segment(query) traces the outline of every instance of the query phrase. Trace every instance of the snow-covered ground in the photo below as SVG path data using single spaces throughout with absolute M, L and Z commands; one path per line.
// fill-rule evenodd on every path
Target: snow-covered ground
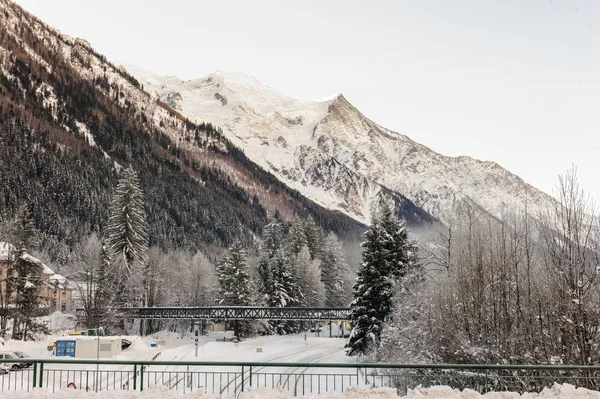
M 335 375 L 318 378 L 309 375 L 317 369 L 305 367 L 253 367 L 251 378 L 249 368 L 242 369 L 238 365 L 214 366 L 178 366 L 153 364 L 153 361 L 211 361 L 215 362 L 346 363 L 351 363 L 355 360 L 344 355 L 345 339 L 318 337 L 313 333 L 278 336 L 265 336 L 248 339 L 238 343 L 223 341 L 224 333 L 212 333 L 200 337 L 197 358 L 193 335 L 163 332 L 148 337 L 130 336 L 124 338 L 132 340 L 132 345 L 114 360 L 135 361 L 148 361 L 144 375 L 144 386 L 165 386 L 182 393 L 197 390 L 220 393 L 240 392 L 243 384 L 245 388 L 259 385 L 286 389 L 293 392 L 310 392 L 312 384 L 317 385 L 322 384 L 323 388 L 340 390 L 356 381 L 358 374 L 356 368 L 317 370 Z M 43 385 L 56 391 L 72 383 L 79 388 L 95 389 L 97 383 L 102 390 L 133 389 L 134 365 L 100 365 L 96 375 L 96 364 L 56 364 L 48 363 L 44 365 Z M 56 358 L 45 348 L 59 337 L 50 335 L 46 340 L 35 342 L 7 341 L 1 349 L 23 351 L 33 358 L 47 359 Z M 29 389 L 33 384 L 33 369 L 14 371 L 0 377 L 0 391 Z M 135 385 L 142 384 L 138 373 Z
M 338 399 L 393 399 L 397 398 L 416 399 L 474 399 L 478 398 L 495 399 L 514 399 L 518 398 L 529 399 L 540 398 L 573 399 L 571 398 L 586 399 L 600 398 L 600 392 L 577 388 L 567 384 L 556 384 L 551 388 L 547 388 L 539 393 L 525 393 L 521 395 L 513 392 L 491 392 L 483 395 L 471 390 L 461 391 L 444 386 L 439 386 L 428 388 L 418 388 L 409 391 L 406 396 L 398 396 L 394 389 L 387 388 L 371 389 L 367 387 L 356 387 L 348 388 L 344 393 L 336 392 L 331 392 L 318 395 L 297 396 L 301 398 Z M 163 387 L 152 387 L 142 392 L 136 391 L 104 391 L 97 393 L 68 389 L 62 390 L 54 393 L 43 389 L 37 389 L 31 392 L 11 392 L 3 394 L 3 399 L 77 399 L 82 398 L 111 399 L 135 399 L 142 398 L 146 399 L 217 398 L 217 395 L 205 395 L 199 392 L 195 392 L 183 395 Z M 260 388 L 239 394 L 238 399 L 284 399 L 293 397 L 288 391 Z M 232 395 L 224 395 L 225 398 L 232 398 Z
M 299 397 L 312 398 L 399 398 L 457 398 L 600 398 L 600 392 L 591 391 L 566 384 L 557 384 L 538 393 L 488 393 L 483 395 L 471 390 L 460 391 L 446 387 L 417 388 L 408 391 L 407 396 L 398 396 L 395 389 L 385 388 L 373 389 L 356 384 L 364 381 L 361 371 L 351 366 L 355 359 L 345 356 L 343 339 L 317 337 L 312 333 L 283 336 L 265 336 L 248 339 L 238 343 L 223 342 L 224 332 L 212 333 L 199 337 L 198 358 L 195 354 L 194 337 L 189 333 L 162 332 L 148 337 L 128 336 L 133 345 L 115 358 L 116 360 L 147 361 L 149 365 L 145 370 L 144 392 L 133 391 L 133 365 L 100 365 L 99 384 L 101 391 L 94 394 L 96 365 L 44 364 L 44 388 L 29 389 L 33 384 L 33 369 L 14 371 L 0 377 L 0 397 L 4 399 L 44 398 L 69 399 L 94 397 L 99 399 L 140 398 L 214 398 L 218 397 L 250 399 Z M 247 366 L 243 378 L 239 366 L 172 366 L 152 364 L 153 358 L 157 361 L 184 361 L 309 363 L 347 363 L 351 367 L 337 369 L 310 367 L 254 367 L 252 384 Z M 0 348 L 5 351 L 20 350 L 35 358 L 54 358 L 46 347 L 60 336 L 54 335 L 38 342 L 6 341 Z M 78 389 L 65 389 L 70 382 Z M 139 391 L 140 378 L 138 374 L 136 387 Z M 242 380 L 245 392 L 241 392 Z

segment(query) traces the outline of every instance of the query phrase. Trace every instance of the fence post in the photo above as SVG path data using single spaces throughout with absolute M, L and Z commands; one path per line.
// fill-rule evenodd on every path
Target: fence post
M 37 378 L 37 367 L 38 363 L 36 361 L 33 365 L 33 388 L 37 387 L 36 386 Z
M 242 378 L 241 385 L 241 392 L 244 392 L 244 367 L 242 364 L 241 375 L 241 380 Z M 235 392 L 234 393 L 235 395 Z
M 39 385 L 38 385 L 41 389 L 43 386 L 43 368 L 44 364 L 42 363 L 40 363 L 39 374 Z
M 252 366 L 249 366 L 249 386 L 252 387 Z
M 140 391 L 143 391 L 144 377 L 144 365 L 142 364 L 140 368 Z
M 133 390 L 135 391 L 137 387 L 137 364 L 134 364 L 133 379 Z

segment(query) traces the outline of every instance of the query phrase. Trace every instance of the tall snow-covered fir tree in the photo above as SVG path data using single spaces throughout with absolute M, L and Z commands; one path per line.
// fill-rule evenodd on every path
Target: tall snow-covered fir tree
M 220 287 L 217 300 L 218 305 L 243 306 L 247 306 L 251 304 L 252 298 L 250 283 L 249 267 L 247 263 L 246 254 L 240 242 L 236 241 L 229 250 L 229 254 L 217 265 L 217 275 Z
M 287 235 L 287 242 L 286 244 L 288 252 L 295 256 L 299 254 L 303 247 L 308 246 L 307 238 L 305 234 L 305 230 L 304 223 L 299 219 L 297 218 L 293 220 Z
M 391 206 L 383 202 L 369 229 L 365 234 L 365 242 L 362 243 L 363 250 L 363 261 L 358 271 L 358 275 L 353 290 L 354 299 L 351 305 L 351 317 L 352 331 L 346 346 L 348 355 L 364 354 L 379 345 L 383 325 L 392 311 L 394 285 L 408 273 L 415 263 L 415 245 L 408 240 L 405 222 L 399 220 L 394 216 Z
M 241 306 L 247 306 L 252 304 L 252 297 L 251 284 L 248 265 L 245 251 L 240 242 L 236 241 L 229 250 L 229 254 L 216 267 L 218 281 L 220 286 L 217 301 L 218 305 Z M 246 332 L 249 328 L 249 322 L 233 321 L 233 328 L 237 337 Z
M 105 233 L 105 240 L 112 254 L 111 271 L 111 276 L 116 282 L 116 303 L 120 306 L 131 304 L 135 299 L 136 286 L 146 262 L 148 246 L 148 226 L 144 204 L 144 199 L 137 174 L 131 166 L 122 170 L 111 205 L 109 218 Z
M 268 306 L 276 306 L 275 303 L 280 303 L 275 298 L 279 295 L 275 294 L 278 289 L 277 283 L 274 279 L 273 264 L 272 260 L 280 249 L 282 245 L 283 237 L 283 227 L 277 220 L 272 220 L 263 228 L 262 241 L 260 247 L 260 258 L 258 262 L 258 270 L 260 290 L 262 297 L 262 302 Z
M 267 303 L 269 307 L 288 307 L 298 305 L 301 301 L 301 293 L 291 263 L 290 259 L 285 249 L 280 248 L 268 262 L 268 269 L 270 272 L 272 280 L 271 290 L 268 294 Z
M 297 270 L 294 268 L 292 255 L 288 253 L 286 249 L 282 247 L 277 251 L 269 262 L 268 267 L 272 276 L 272 291 L 269 293 L 267 305 L 271 307 L 290 307 L 299 306 L 302 304 L 304 297 L 299 284 Z M 282 333 L 296 331 L 298 325 L 294 322 L 285 322 L 281 323 L 273 322 L 272 324 L 278 333 Z
M 324 234 L 322 229 L 316 223 L 313 219 L 307 219 L 303 224 L 303 231 L 306 238 L 306 244 L 309 249 L 311 255 L 311 259 L 317 259 L 321 257 L 323 249 L 324 241 Z

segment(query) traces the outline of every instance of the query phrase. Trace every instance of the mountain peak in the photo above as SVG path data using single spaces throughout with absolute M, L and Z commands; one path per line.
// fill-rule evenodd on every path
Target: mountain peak
M 212 80 L 227 85 L 232 84 L 240 86 L 249 87 L 266 87 L 265 85 L 254 77 L 245 73 L 220 70 L 218 70 L 203 78 L 206 80 Z
M 497 216 L 507 207 L 521 207 L 526 201 L 538 203 L 541 210 L 551 199 L 525 183 L 518 177 L 496 165 L 463 158 L 450 158 L 437 153 L 405 136 L 380 126 L 366 117 L 340 93 L 314 101 L 302 101 L 284 95 L 247 74 L 217 71 L 205 78 L 179 86 L 166 81 L 154 86 L 166 99 L 174 91 L 181 93 L 181 111 L 184 116 L 210 121 L 222 127 L 225 135 L 235 144 L 247 151 L 255 162 L 273 173 L 291 187 L 298 190 L 328 208 L 339 210 L 360 221 L 367 222 L 370 218 L 370 205 L 383 187 L 410 200 L 441 221 L 451 221 L 456 201 L 467 200 L 476 203 L 491 215 Z
M 338 100 L 339 99 L 345 99 L 342 93 L 336 93 L 336 94 L 324 97 L 316 100 L 316 102 L 332 102 L 332 103 Z

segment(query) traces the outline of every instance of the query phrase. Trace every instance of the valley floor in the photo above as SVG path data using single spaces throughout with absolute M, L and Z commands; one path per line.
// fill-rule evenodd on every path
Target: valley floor
M 312 333 L 283 336 L 267 336 L 248 339 L 238 343 L 223 342 L 224 333 L 210 333 L 206 336 L 199 337 L 198 357 L 195 356 L 194 337 L 190 334 L 181 334 L 169 332 L 161 332 L 148 337 L 131 336 L 127 337 L 133 342 L 130 348 L 121 353 L 116 360 L 128 360 L 149 361 L 154 358 L 161 361 L 276 362 L 347 363 L 353 363 L 355 359 L 346 356 L 344 350 L 345 339 L 322 337 L 317 337 Z M 379 398 L 384 399 L 401 398 L 422 399 L 529 398 L 600 398 L 600 392 L 591 391 L 565 384 L 552 386 L 539 393 L 489 393 L 482 395 L 474 391 L 466 390 L 462 392 L 443 386 L 410 390 L 406 396 L 398 396 L 395 389 L 385 388 L 376 389 L 360 386 L 347 388 L 345 392 L 332 392 L 321 394 L 308 394 L 303 398 L 344 399 Z M 135 391 L 110 390 L 97 393 L 76 389 L 35 389 L 30 392 L 16 390 L 0 392 L 2 399 L 68 399 L 90 398 L 105 399 L 138 399 L 215 398 L 219 396 L 209 394 L 205 395 L 199 391 L 184 393 L 159 385 L 146 388 L 143 392 Z M 36 358 L 52 358 L 51 353 L 45 348 L 58 337 L 49 335 L 46 340 L 34 342 L 6 341 L 0 350 L 21 350 Z M 242 399 L 280 399 L 293 397 L 293 392 L 266 388 L 253 388 L 237 396 Z M 168 366 L 152 365 L 152 372 L 168 374 L 170 370 Z M 92 365 L 71 365 L 78 370 L 96 367 Z M 11 371 L 9 375 L 16 376 L 24 371 Z M 233 393 L 226 393 L 221 397 L 234 398 Z M 6 379 L 8 375 L 0 376 L 0 380 Z

